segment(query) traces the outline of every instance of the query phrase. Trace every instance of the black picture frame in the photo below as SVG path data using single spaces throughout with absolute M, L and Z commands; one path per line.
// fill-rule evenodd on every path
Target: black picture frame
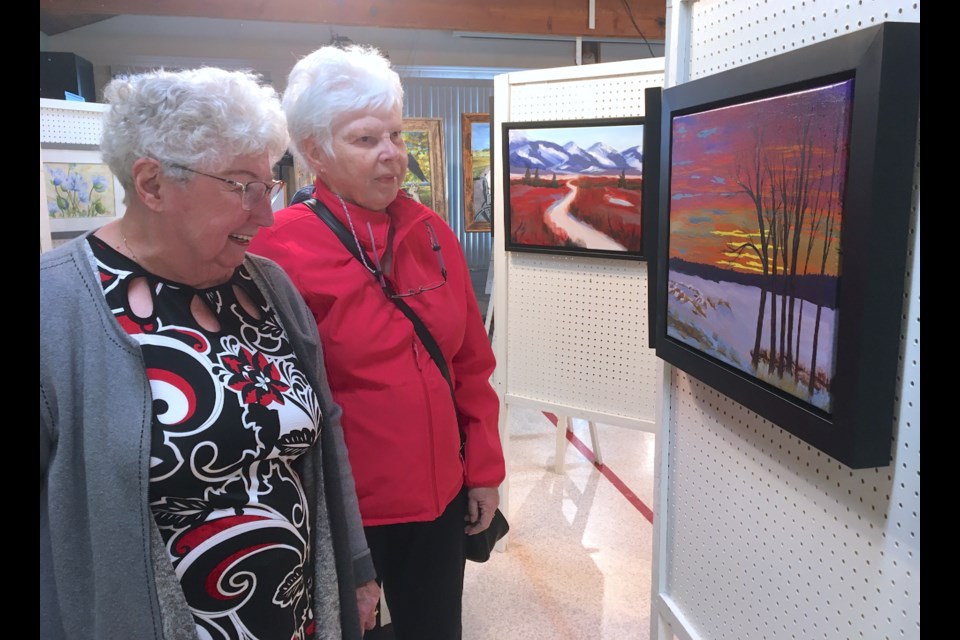
M 853 469 L 889 465 L 899 369 L 901 321 L 919 112 L 920 24 L 886 23 L 664 90 L 661 125 L 662 142 L 656 288 L 656 353 L 660 357 Z M 697 342 L 685 319 L 677 320 L 690 304 L 689 282 L 717 284 L 735 296 L 731 269 L 706 268 L 695 281 L 686 272 L 692 263 L 678 258 L 690 236 L 685 198 L 698 195 L 682 189 L 695 175 L 683 164 L 689 160 L 679 150 L 694 130 L 685 126 L 736 112 L 727 108 L 759 103 L 772 114 L 785 96 L 823 92 L 829 84 L 851 82 L 845 173 L 845 188 L 835 196 L 841 213 L 836 285 L 833 372 L 829 382 L 830 409 L 825 410 L 723 360 L 715 339 L 709 350 L 691 345 L 710 345 L 710 339 Z M 748 304 L 742 306 L 742 332 L 759 335 L 764 314 L 755 302 L 751 317 Z M 781 365 L 785 350 L 770 348 L 754 371 Z M 775 175 L 776 160 L 766 170 L 739 173 L 742 188 L 759 185 L 747 176 Z M 800 388 L 816 390 L 820 369 L 811 365 Z M 754 287 L 759 301 L 764 288 L 786 300 L 785 275 L 777 286 Z M 798 366 L 796 380 L 803 381 L 800 346 L 788 368 Z M 809 305 L 798 285 L 791 285 L 791 297 L 800 299 L 799 308 Z M 739 259 L 745 242 L 726 244 L 730 254 Z M 808 363 L 816 364 L 817 343 L 813 341 Z M 741 351 L 753 363 L 762 350 Z M 772 247 L 777 243 L 755 240 L 755 247 Z M 766 135 L 759 125 L 753 125 L 758 139 Z M 768 149 L 756 143 L 757 159 Z M 827 247 L 827 232 L 816 241 Z M 735 135 L 721 126 L 721 135 Z M 749 168 L 751 161 L 733 164 Z M 793 335 L 779 345 L 792 344 Z
M 642 204 L 643 190 L 644 116 L 600 119 L 502 123 L 503 146 L 502 163 L 504 194 L 504 247 L 511 251 L 636 260 L 644 260 Z M 589 205 L 588 211 L 547 213 L 555 207 L 584 206 Z M 617 146 L 611 148 L 608 139 L 615 139 Z
M 660 128 L 662 105 L 662 87 L 649 87 L 644 89 L 645 117 L 651 125 L 646 128 L 644 138 L 644 177 L 643 206 L 644 252 L 647 262 L 647 311 L 648 347 L 654 350 L 656 346 L 656 332 L 657 250 L 659 219 L 661 133 Z

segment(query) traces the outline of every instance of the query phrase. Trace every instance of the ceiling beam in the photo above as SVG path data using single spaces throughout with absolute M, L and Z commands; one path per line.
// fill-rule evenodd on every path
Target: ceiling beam
M 349 26 L 404 28 L 554 36 L 574 36 L 664 40 L 665 2 L 661 0 L 595 0 L 595 29 L 588 29 L 589 0 L 479 0 L 475 1 L 427 0 L 62 0 L 40 0 L 41 22 L 45 16 L 65 20 L 74 15 L 144 15 L 234 19 L 239 20 L 327 24 Z

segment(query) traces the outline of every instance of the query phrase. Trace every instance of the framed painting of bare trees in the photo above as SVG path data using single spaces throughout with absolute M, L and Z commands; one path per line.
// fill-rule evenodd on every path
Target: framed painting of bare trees
M 656 349 L 659 356 L 852 468 L 889 465 L 898 368 L 903 289 L 919 109 L 919 24 L 888 23 L 664 90 L 660 125 L 664 149 L 661 157 L 656 296 Z

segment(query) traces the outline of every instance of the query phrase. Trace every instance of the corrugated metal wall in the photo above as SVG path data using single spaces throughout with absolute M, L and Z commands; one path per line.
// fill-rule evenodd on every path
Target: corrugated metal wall
M 471 270 L 486 270 L 489 264 L 491 248 L 491 233 L 464 232 L 462 167 L 461 154 L 461 113 L 488 113 L 493 92 L 493 79 L 464 79 L 413 77 L 403 77 L 403 84 L 405 92 L 404 113 L 405 117 L 424 117 L 441 118 L 443 122 L 442 132 L 447 183 L 446 188 L 450 224 L 460 240 L 469 266 Z

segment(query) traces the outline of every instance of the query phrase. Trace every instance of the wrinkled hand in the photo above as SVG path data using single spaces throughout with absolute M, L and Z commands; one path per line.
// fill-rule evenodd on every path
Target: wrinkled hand
M 499 503 L 499 495 L 497 487 L 477 487 L 469 489 L 467 510 L 464 519 L 467 524 L 464 530 L 470 536 L 481 532 L 488 528 Z
M 371 630 L 376 626 L 377 610 L 380 598 L 380 588 L 376 581 L 372 580 L 356 589 L 357 602 L 361 627 L 362 631 Z

